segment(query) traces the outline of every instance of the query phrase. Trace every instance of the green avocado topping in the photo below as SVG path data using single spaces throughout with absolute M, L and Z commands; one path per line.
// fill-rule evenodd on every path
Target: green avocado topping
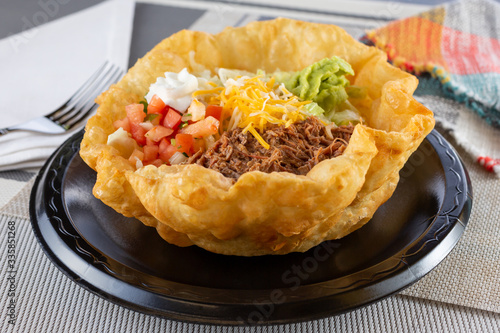
M 355 109 L 348 101 L 349 96 L 348 91 L 358 92 L 361 90 L 354 87 L 349 87 L 350 83 L 345 75 L 354 75 L 354 71 L 349 63 L 338 57 L 334 56 L 331 58 L 325 58 L 297 72 L 278 72 L 274 74 L 278 81 L 283 82 L 288 90 L 303 100 L 310 100 L 312 103 L 305 105 L 305 110 L 310 114 L 335 123 L 339 125 L 351 122 L 357 122 L 359 119 L 359 113 Z
M 303 100 L 311 100 L 316 103 L 327 112 L 344 102 L 348 97 L 345 87 L 349 85 L 349 81 L 345 77 L 346 74 L 355 75 L 350 64 L 338 57 L 334 57 L 321 60 L 305 68 L 301 71 L 295 73 L 288 79 L 284 82 L 287 89 Z

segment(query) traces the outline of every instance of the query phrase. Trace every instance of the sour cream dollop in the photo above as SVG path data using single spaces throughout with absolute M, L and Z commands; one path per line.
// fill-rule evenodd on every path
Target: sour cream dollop
M 149 103 L 154 95 L 157 95 L 165 104 L 170 106 L 180 112 L 184 113 L 192 102 L 192 93 L 198 89 L 198 81 L 197 77 L 189 73 L 185 67 L 178 73 L 168 72 L 164 73 L 165 77 L 159 77 L 156 82 L 150 85 L 149 92 L 145 97 L 148 103 Z

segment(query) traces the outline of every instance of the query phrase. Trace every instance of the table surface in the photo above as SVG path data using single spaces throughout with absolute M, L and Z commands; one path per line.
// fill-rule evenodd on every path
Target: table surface
M 481 168 L 460 147 L 456 146 L 469 172 L 474 191 L 474 203 L 471 217 L 465 234 L 450 255 L 434 270 L 413 286 L 398 294 L 371 305 L 344 314 L 315 321 L 286 325 L 247 327 L 216 326 L 184 323 L 142 314 L 114 304 L 89 292 L 73 282 L 57 269 L 43 253 L 32 232 L 28 215 L 29 195 L 37 170 L 15 170 L 0 173 L 0 249 L 2 256 L 0 265 L 1 303 L 3 309 L 0 320 L 0 332 L 152 332 L 161 331 L 184 332 L 252 332 L 399 331 L 419 332 L 424 331 L 469 331 L 500 332 L 500 291 L 498 280 L 500 265 L 500 253 L 497 242 L 500 237 L 500 210 L 498 203 L 499 181 Z M 251 21 L 283 16 L 341 25 L 354 37 L 359 38 L 366 30 L 381 26 L 393 19 L 417 13 L 443 1 L 417 1 L 410 4 L 402 0 L 398 8 L 389 3 L 374 1 L 355 1 L 356 6 L 346 1 L 339 1 L 335 6 L 326 1 L 223 1 L 219 2 L 197 1 L 139 1 L 136 6 L 130 56 L 130 64 L 165 37 L 183 28 L 217 31 L 228 25 L 243 25 Z M 35 3 L 9 1 L 2 5 L 0 12 L 0 39 L 23 30 L 22 17 L 32 15 L 41 8 Z M 84 3 L 75 1 L 60 6 L 60 10 L 51 20 L 79 11 L 101 1 L 92 0 Z M 15 274 L 8 270 L 9 230 L 15 229 Z M 15 324 L 9 323 L 9 302 L 15 299 Z M 158 26 L 157 21 L 166 17 L 168 24 Z M 10 289 L 14 288 L 14 297 L 9 296 Z M 454 140 L 443 132 L 453 145 Z M 397 9 L 387 13 L 390 8 Z

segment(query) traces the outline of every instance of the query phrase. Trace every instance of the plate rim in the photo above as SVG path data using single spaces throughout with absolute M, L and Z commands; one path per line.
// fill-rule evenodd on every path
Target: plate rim
M 63 196 L 58 190 L 57 177 L 61 177 L 59 187 L 63 185 L 68 165 L 77 154 L 83 131 L 78 132 L 63 143 L 46 162 L 37 175 L 30 196 L 29 212 L 33 231 L 42 249 L 56 267 L 72 280 L 89 291 L 114 303 L 136 311 L 180 321 L 194 323 L 226 325 L 265 325 L 289 323 L 322 318 L 343 313 L 378 301 L 410 286 L 432 270 L 449 254 L 460 238 L 464 231 L 469 218 L 472 205 L 472 189 L 470 179 L 461 159 L 454 148 L 434 129 L 426 138 L 439 157 L 444 171 L 446 187 L 442 205 L 431 224 L 422 235 L 393 256 L 362 271 L 366 271 L 391 260 L 396 264 L 379 279 L 374 274 L 360 286 L 349 285 L 335 293 L 331 284 L 337 279 L 297 287 L 302 295 L 308 295 L 311 288 L 331 291 L 327 296 L 297 299 L 279 304 L 269 299 L 268 302 L 239 304 L 227 302 L 218 303 L 206 298 L 182 296 L 155 292 L 147 285 L 137 286 L 106 272 L 98 258 L 94 258 L 93 266 L 81 257 L 84 253 L 77 254 L 62 237 L 72 237 L 79 244 L 72 231 L 65 230 L 63 216 L 48 216 L 47 209 L 54 209 L 60 215 L 53 197 L 43 205 L 38 203 L 45 197 L 46 187 L 50 186 L 53 194 Z M 122 295 L 124 290 L 141 294 L 142 305 Z M 320 307 L 325 310 L 305 314 L 299 311 L 306 304 Z M 86 272 L 82 272 L 74 264 L 60 258 L 62 256 L 71 257 L 86 266 Z M 436 230 L 432 230 L 436 219 L 445 219 L 446 223 Z M 197 290 L 205 289 L 211 292 L 214 288 L 186 285 Z M 450 192 L 455 190 L 460 193 L 460 198 L 450 198 Z M 111 283 L 97 283 L 96 279 L 111 279 Z M 269 308 L 270 314 L 259 311 L 259 306 Z M 268 294 L 278 288 L 258 290 Z M 239 290 L 216 289 L 238 294 Z M 67 223 L 72 224 L 64 207 Z M 255 312 L 257 316 L 255 321 L 249 317 Z M 80 246 L 76 252 L 87 251 Z M 332 307 L 335 301 L 341 301 L 339 305 Z M 181 283 L 169 281 L 175 285 L 185 285 Z M 50 173 L 54 173 L 54 178 L 48 179 Z M 456 181 L 452 183 L 450 177 L 456 177 Z M 417 250 L 406 255 L 409 249 Z M 256 290 L 245 290 L 254 294 Z M 441 215 L 443 208 L 448 209 Z M 398 259 L 401 252 L 405 253 Z M 70 162 L 64 163 L 70 157 Z M 248 314 L 247 318 L 241 317 Z

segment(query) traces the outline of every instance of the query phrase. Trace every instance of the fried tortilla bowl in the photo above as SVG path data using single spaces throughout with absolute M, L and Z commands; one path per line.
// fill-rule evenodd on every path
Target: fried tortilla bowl
M 340 238 L 363 226 L 392 194 L 399 180 L 399 170 L 434 126 L 433 113 L 411 97 L 419 82 L 415 77 L 390 65 L 382 51 L 360 44 L 339 27 L 280 18 L 272 21 L 256 22 L 241 28 L 228 28 L 216 35 L 191 31 L 182 31 L 162 41 L 132 67 L 122 80 L 98 97 L 99 110 L 88 122 L 80 153 L 84 161 L 98 173 L 93 192 L 96 197 L 123 215 L 137 218 L 148 226 L 154 227 L 167 242 L 180 246 L 196 245 L 209 251 L 229 255 L 249 256 L 303 252 L 327 240 Z M 350 101 L 361 111 L 365 123 L 358 124 L 343 155 L 320 162 L 305 176 L 281 172 L 266 173 L 255 171 L 245 173 L 235 182 L 216 171 L 194 164 L 156 167 L 151 165 L 136 170 L 128 161 L 127 154 L 106 144 L 108 135 L 114 132 L 113 122 L 126 116 L 125 105 L 139 102 L 148 91 L 150 84 L 165 72 L 177 72 L 186 67 L 193 74 L 208 69 L 214 73 L 219 67 L 241 69 L 254 72 L 260 69 L 270 72 L 277 70 L 297 71 L 317 61 L 335 55 L 350 63 L 355 72 L 355 77 L 348 77 L 352 84 L 368 88 L 366 97 Z

